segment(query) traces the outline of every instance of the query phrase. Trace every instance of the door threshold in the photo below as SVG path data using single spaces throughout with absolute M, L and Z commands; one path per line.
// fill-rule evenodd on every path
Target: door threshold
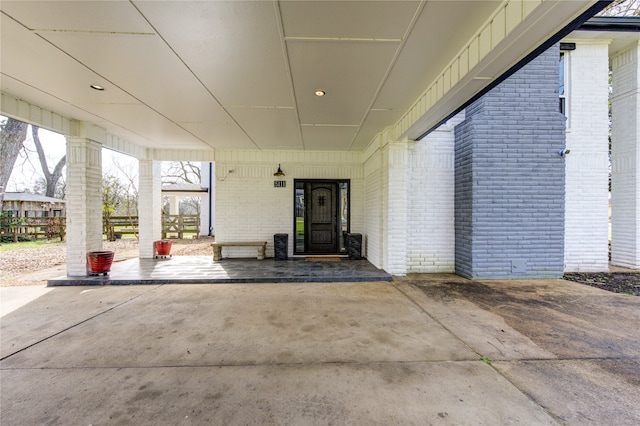
M 348 254 L 295 254 L 290 257 L 297 259 L 302 259 L 310 257 L 319 258 L 324 258 L 322 257 L 331 258 L 339 257 L 342 258 L 348 258 Z

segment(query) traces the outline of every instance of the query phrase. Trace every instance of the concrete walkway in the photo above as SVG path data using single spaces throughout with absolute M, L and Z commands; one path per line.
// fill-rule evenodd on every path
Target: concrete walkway
M 1 318 L 1 425 L 35 424 L 64 425 L 145 424 L 320 424 L 474 424 L 597 424 L 640 425 L 640 298 L 615 294 L 560 280 L 512 281 L 472 281 L 449 275 L 420 275 L 390 282 L 357 283 L 173 285 L 106 287 L 59 287 Z

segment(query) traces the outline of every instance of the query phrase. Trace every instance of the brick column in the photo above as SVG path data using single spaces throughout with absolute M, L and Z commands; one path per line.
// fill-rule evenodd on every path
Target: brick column
M 467 108 L 465 121 L 456 127 L 455 158 L 455 273 L 472 278 L 542 278 L 562 276 L 564 263 L 564 208 L 565 160 L 558 153 L 565 145 L 565 118 L 558 112 L 558 66 L 559 50 L 557 46 L 541 55 Z
M 139 258 L 153 258 L 154 254 L 154 242 L 161 239 L 162 231 L 162 204 L 161 181 L 161 163 L 158 161 L 146 160 L 139 160 L 139 194 L 138 201 L 139 223 Z
M 455 256 L 454 205 L 454 144 L 455 140 L 454 127 L 464 120 L 464 113 L 460 113 L 420 141 L 410 145 L 408 178 L 410 183 L 407 193 L 408 201 L 407 227 L 408 231 L 407 248 L 407 273 L 454 273 Z
M 640 160 L 640 112 L 639 108 L 640 76 L 639 70 L 640 54 L 639 45 L 633 47 L 611 59 L 613 92 L 612 101 L 612 255 L 612 265 L 640 269 L 640 175 L 638 171 Z
M 179 204 L 180 200 L 179 196 L 175 195 L 170 195 L 169 198 L 170 209 L 169 214 L 172 215 L 179 215 Z
M 66 222 L 67 226 L 66 236 L 67 240 L 67 276 L 87 276 L 86 256 L 88 252 L 101 250 L 102 244 L 102 185 L 101 144 L 94 141 L 82 138 L 67 138 Z
M 386 156 L 387 171 L 386 188 L 386 203 L 385 228 L 385 243 L 384 270 L 394 275 L 407 275 L 407 229 L 408 153 L 408 142 L 390 142 L 385 152 Z
M 608 180 L 609 170 L 608 147 L 608 75 L 609 69 L 608 40 L 576 40 L 576 50 L 565 53 L 569 72 L 567 100 L 568 117 L 567 122 L 566 147 L 572 152 L 566 156 L 565 227 L 565 272 L 591 272 L 608 271 L 608 221 Z

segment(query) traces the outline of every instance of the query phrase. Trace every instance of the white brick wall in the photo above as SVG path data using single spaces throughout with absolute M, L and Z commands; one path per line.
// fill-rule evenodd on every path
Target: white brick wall
M 383 268 L 383 225 L 382 180 L 383 176 L 382 165 L 382 153 L 378 150 L 370 154 L 364 164 L 364 225 L 365 235 L 363 243 L 363 252 L 368 261 L 378 268 Z
M 161 239 L 162 233 L 162 204 L 161 181 L 161 162 L 150 160 L 139 160 L 139 195 L 138 199 L 139 223 L 139 258 L 153 258 L 154 254 L 154 242 Z
M 216 180 L 215 215 L 216 241 L 268 241 L 266 256 L 273 257 L 273 236 L 277 233 L 289 233 L 289 255 L 293 255 L 294 221 L 294 179 L 351 179 L 351 233 L 364 233 L 364 179 L 360 153 L 343 152 L 255 151 L 217 151 L 215 173 Z M 223 248 L 223 257 L 255 257 L 255 248 L 234 248 Z M 274 188 L 274 180 L 286 180 L 286 188 Z M 273 174 L 277 169 L 279 163 L 286 177 L 274 177 Z
M 408 174 L 408 142 L 392 142 L 386 146 L 384 151 L 388 166 L 388 173 L 386 193 L 386 224 L 385 228 L 386 242 L 385 270 L 394 275 L 407 275 L 407 238 L 409 233 L 407 229 L 408 202 L 407 195 L 409 189 Z
M 454 226 L 454 175 L 453 152 L 454 138 L 453 127 L 464 119 L 464 112 L 460 114 L 419 142 L 398 142 L 389 140 L 387 133 L 380 135 L 364 152 L 365 196 L 365 227 L 367 236 L 366 257 L 372 264 L 392 274 L 454 272 L 455 233 Z
M 455 137 L 453 128 L 464 119 L 464 111 L 422 140 L 412 145 L 409 152 L 409 177 L 407 223 L 408 229 L 407 252 L 407 273 L 452 273 L 455 269 L 454 191 L 454 147 Z
M 600 40 L 588 41 L 575 40 L 577 46 L 576 50 L 566 53 L 568 68 L 568 95 L 567 102 L 569 117 L 567 123 L 566 146 L 571 152 L 565 157 L 566 173 L 565 198 L 565 272 L 585 272 L 608 271 L 608 67 L 608 42 Z
M 66 219 L 67 229 L 67 276 L 87 276 L 87 269 L 86 254 L 93 251 L 99 251 L 102 247 L 102 185 L 101 144 L 82 138 L 67 138 L 67 176 L 66 180 L 67 190 L 66 203 L 67 215 Z
M 640 92 L 639 76 L 640 49 L 637 45 L 631 49 L 620 54 L 612 59 L 613 82 L 612 115 L 612 258 L 612 264 L 636 269 L 640 268 L 640 176 L 637 171 L 640 161 L 640 114 L 638 100 Z

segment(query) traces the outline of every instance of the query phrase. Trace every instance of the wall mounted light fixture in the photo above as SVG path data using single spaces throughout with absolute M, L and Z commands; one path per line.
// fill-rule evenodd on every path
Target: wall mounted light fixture
M 566 155 L 570 154 L 571 151 L 568 149 L 563 149 L 558 152 L 561 157 L 565 157 Z
M 285 175 L 281 168 L 280 164 L 279 163 L 278 169 L 274 174 L 274 176 L 281 177 L 285 176 Z

